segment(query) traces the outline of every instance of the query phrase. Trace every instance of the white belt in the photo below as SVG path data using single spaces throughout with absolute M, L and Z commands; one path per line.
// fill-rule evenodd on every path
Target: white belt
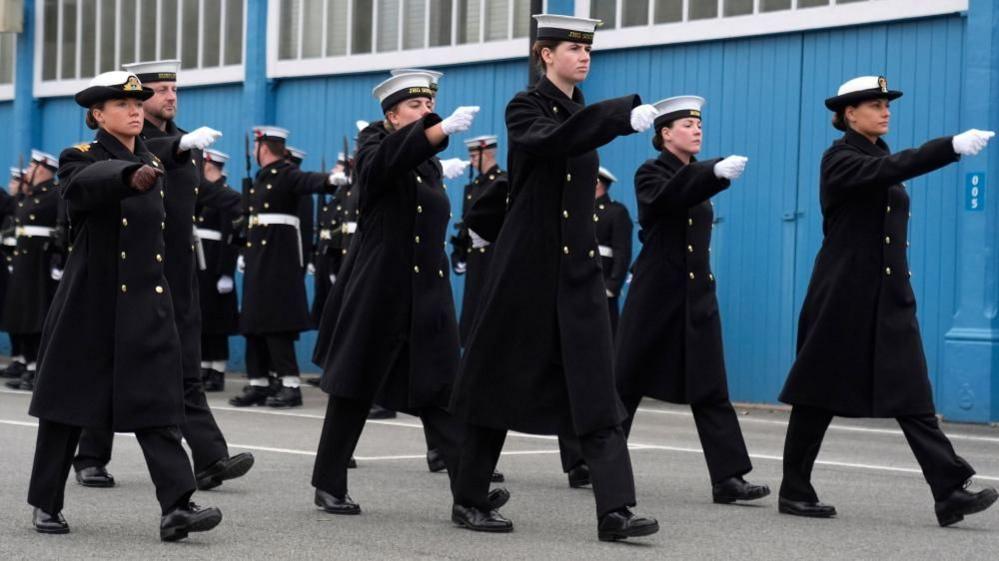
M 612 247 L 603 245 L 599 245 L 598 248 L 599 253 L 602 257 L 613 258 L 614 254 L 614 251 Z
M 3 237 L 1 242 L 3 246 L 15 247 L 17 243 L 16 238 L 17 237 Z
M 357 222 L 345 222 L 342 227 L 342 231 L 347 234 L 355 234 L 357 227 Z
M 299 265 L 303 266 L 304 262 L 303 257 L 303 249 L 301 244 L 300 225 L 300 219 L 296 216 L 287 214 L 275 213 L 263 213 L 250 216 L 250 226 L 267 225 L 284 225 L 291 226 L 295 229 L 298 251 Z
M 16 226 L 15 233 L 17 237 L 51 237 L 54 230 L 52 227 L 36 226 L 27 226 Z
M 319 238 L 320 236 L 320 240 L 331 240 L 332 238 L 332 230 L 330 229 L 322 229 L 321 228 Z
M 222 235 L 221 231 L 208 229 L 196 228 L 196 232 L 199 238 L 203 240 L 222 241 Z

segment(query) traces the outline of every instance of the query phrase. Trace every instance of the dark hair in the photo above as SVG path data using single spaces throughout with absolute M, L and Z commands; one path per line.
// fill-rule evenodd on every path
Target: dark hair
M 662 152 L 665 148 L 662 138 L 661 133 L 662 128 L 671 128 L 675 122 L 675 120 L 671 120 L 663 123 L 659 126 L 654 127 L 655 133 L 652 139 L 652 144 L 656 151 Z
M 832 126 L 836 129 L 845 132 L 850 128 L 845 118 L 845 108 L 837 110 L 833 115 L 832 120 Z
M 87 110 L 85 118 L 85 123 L 88 128 L 92 130 L 97 130 L 100 126 L 94 117 L 93 112 L 95 109 L 99 110 L 103 110 L 104 106 L 104 102 L 101 102 L 94 105 Z
M 287 152 L 285 147 L 286 143 L 282 140 L 267 138 L 262 138 L 257 141 L 267 147 L 270 152 L 275 155 L 284 158 Z
M 554 51 L 557 47 L 563 41 L 551 39 L 541 39 L 535 41 L 531 49 L 531 54 L 534 60 L 538 73 L 542 75 L 545 74 L 546 66 L 542 56 L 542 49 L 548 49 Z

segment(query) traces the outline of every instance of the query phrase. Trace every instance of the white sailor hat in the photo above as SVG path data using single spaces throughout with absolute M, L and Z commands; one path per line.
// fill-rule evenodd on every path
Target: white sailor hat
M 31 154 L 31 161 L 45 166 L 53 171 L 57 171 L 59 165 L 58 158 L 48 153 L 36 149 L 32 149 Z
M 436 96 L 436 88 L 432 86 L 434 80 L 432 75 L 424 72 L 416 72 L 412 73 L 400 74 L 391 77 L 374 87 L 371 94 L 380 102 L 383 112 L 386 113 L 400 102 L 417 97 L 426 97 L 432 99 Z
M 836 96 L 825 99 L 825 104 L 828 109 L 835 112 L 864 101 L 875 99 L 886 99 L 890 101 L 902 97 L 903 93 L 899 91 L 889 90 L 887 79 L 882 76 L 862 76 L 850 80 L 841 85 Z
M 438 71 L 426 69 L 410 68 L 406 68 L 404 69 L 394 69 L 389 72 L 393 76 L 397 76 L 402 74 L 419 73 L 424 73 L 431 76 L 431 88 L 435 90 L 439 89 L 439 82 L 445 73 Z
M 181 60 L 170 59 L 172 60 L 164 60 L 132 63 L 121 65 L 124 70 L 134 73 L 142 83 L 161 82 L 165 81 L 174 82 L 177 80 L 177 75 L 181 67 Z
M 549 40 L 568 41 L 587 44 L 592 44 L 596 27 L 602 24 L 601 20 L 550 14 L 538 14 L 533 16 L 537 23 L 537 40 Z
M 230 156 L 218 150 L 212 149 L 205 149 L 204 154 L 205 160 L 210 162 L 220 167 L 224 166 L 230 158 Z
M 659 101 L 654 104 L 658 114 L 654 122 L 655 129 L 658 130 L 667 125 L 671 122 L 679 119 L 692 117 L 700 119 L 702 115 L 702 111 L 706 101 L 703 97 L 690 95 L 684 95 L 667 98 Z
M 291 159 L 296 162 L 300 164 L 304 160 L 307 155 L 305 151 L 295 147 L 287 146 L 287 150 Z
M 21 168 L 17 167 L 10 167 L 10 172 L 12 180 L 13 179 L 20 179 L 23 175 L 23 171 Z
M 145 100 L 153 96 L 153 91 L 149 88 L 144 86 L 135 74 L 124 71 L 110 71 L 98 75 L 90 80 L 88 87 L 75 94 L 74 99 L 81 107 L 90 108 L 98 103 L 112 99 L 133 98 Z
M 483 150 L 497 147 L 498 143 L 498 138 L 494 135 L 482 135 L 464 141 L 465 146 L 470 150 Z
M 345 152 L 338 152 L 337 157 L 337 163 L 339 164 L 343 164 L 347 163 L 347 159 L 344 153 Z
M 272 140 L 286 141 L 289 135 L 289 130 L 280 127 L 267 125 L 262 125 L 253 127 L 253 132 L 255 140 L 261 140 L 265 139 Z
M 602 180 L 608 186 L 612 183 L 617 182 L 617 178 L 606 168 L 601 165 L 598 169 L 598 178 Z
M 370 125 L 371 124 L 367 121 L 363 120 L 357 120 L 355 123 L 356 129 L 357 127 L 358 132 L 362 131 Z

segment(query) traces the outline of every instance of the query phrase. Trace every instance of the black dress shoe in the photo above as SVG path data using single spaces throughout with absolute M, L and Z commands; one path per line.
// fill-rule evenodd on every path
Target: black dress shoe
M 429 471 L 433 473 L 444 471 L 446 467 L 443 457 L 437 449 L 433 448 L 427 450 L 426 457 Z
M 237 478 L 246 474 L 254 464 L 254 456 L 250 453 L 241 453 L 234 456 L 220 459 L 204 470 L 196 474 L 196 482 L 198 490 L 208 490 L 219 486 L 223 481 Z
M 298 407 L 303 405 L 302 397 L 300 388 L 283 387 L 277 393 L 266 400 L 266 405 L 273 408 L 285 408 Z
M 160 536 L 162 541 L 176 541 L 186 538 L 190 532 L 201 532 L 208 531 L 216 527 L 222 521 L 222 513 L 218 508 L 212 507 L 202 508 L 192 502 L 184 506 L 173 509 L 161 518 Z
M 308 385 L 315 387 L 319 387 L 321 383 L 321 378 L 319 377 L 310 377 L 305 380 Z
M 34 508 L 32 520 L 35 530 L 40 533 L 51 534 L 65 534 L 70 532 L 70 528 L 61 513 L 50 514 L 38 508 Z
M 995 503 L 999 497 L 999 493 L 993 488 L 988 488 L 973 493 L 966 490 L 967 484 L 963 488 L 957 489 L 946 498 L 935 503 L 935 510 L 939 525 L 945 527 L 963 520 L 964 516 L 984 511 Z
M 345 494 L 343 498 L 339 498 L 332 494 L 317 488 L 315 494 L 314 503 L 322 510 L 328 513 L 340 515 L 357 515 L 361 513 L 361 509 L 359 505 L 350 498 L 349 494 Z
M 793 501 L 780 496 L 779 501 L 778 509 L 780 513 L 788 514 L 797 516 L 817 518 L 831 518 L 836 516 L 837 512 L 834 506 L 819 502 L 801 501 Z
M 616 541 L 634 537 L 646 536 L 659 532 L 659 524 L 655 518 L 637 516 L 627 508 L 623 508 L 600 517 L 598 524 L 598 540 L 603 541 Z
M 77 481 L 81 486 L 99 488 L 109 488 L 115 486 L 115 481 L 112 475 L 110 475 L 104 466 L 91 466 L 77 470 L 75 476 Z
M 267 387 L 248 385 L 243 388 L 242 394 L 234 397 L 229 400 L 230 405 L 236 407 L 243 407 L 255 405 L 264 405 L 268 397 L 272 395 L 271 389 Z
M 752 484 L 746 481 L 741 477 L 731 477 L 714 484 L 712 489 L 713 495 L 713 502 L 721 504 L 728 504 L 737 501 L 747 501 L 759 499 L 770 495 L 770 488 L 766 485 L 760 485 Z
M 26 372 L 26 365 L 23 363 L 14 361 L 10 363 L 7 367 L 0 371 L 0 377 L 9 378 L 19 378 Z
M 488 503 L 492 510 L 497 510 L 503 507 L 510 499 L 510 492 L 504 488 L 497 488 L 489 491 L 487 497 Z
M 513 528 L 512 522 L 500 515 L 498 511 L 494 509 L 487 512 L 477 508 L 454 504 L 452 510 L 452 521 L 459 526 L 475 531 L 485 532 L 502 533 L 512 532 Z
M 568 471 L 568 483 L 571 488 L 581 488 L 590 485 L 590 472 L 588 466 L 585 464 L 580 464 Z
M 505 478 L 504 474 L 498 471 L 495 471 L 491 474 L 490 481 L 494 483 L 500 482 L 504 482 Z
M 388 409 L 382 407 L 378 405 L 374 405 L 370 410 L 367 418 L 376 420 L 397 418 L 397 414 L 395 411 Z
M 34 371 L 30 371 L 24 370 L 18 379 L 8 381 L 4 384 L 11 389 L 31 391 L 33 390 L 34 375 Z
M 224 391 L 225 385 L 225 373 L 209 368 L 202 368 L 202 379 L 205 392 L 219 392 Z

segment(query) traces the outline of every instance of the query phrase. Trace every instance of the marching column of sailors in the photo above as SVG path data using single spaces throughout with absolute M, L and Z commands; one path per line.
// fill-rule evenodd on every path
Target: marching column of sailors
M 251 454 L 230 455 L 204 393 L 223 390 L 229 335 L 245 336 L 248 385 L 229 402 L 235 406 L 301 407 L 301 379 L 293 345 L 302 331 L 319 328 L 312 359 L 323 371 L 316 383 L 329 397 L 312 478 L 315 505 L 328 513 L 357 515 L 362 509 L 348 494 L 347 468 L 373 406 L 418 415 L 424 423 L 431 471 L 448 470 L 454 524 L 474 531 L 511 532 L 514 523 L 498 512 L 512 494 L 490 485 L 508 430 L 558 435 L 570 487 L 593 486 L 598 539 L 613 541 L 656 533 L 658 520 L 632 512 L 638 500 L 626 441 L 642 397 L 691 405 L 716 504 L 765 498 L 771 489 L 745 480 L 753 466 L 728 392 L 715 278 L 710 262 L 714 196 L 733 186 L 748 165 L 743 155 L 700 160 L 704 98 L 684 94 L 647 105 L 635 94 L 587 104 L 579 85 L 587 78 L 596 20 L 538 14 L 538 82 L 514 96 L 506 108 L 508 170 L 499 166 L 497 135 L 465 140 L 470 159 L 438 160 L 454 135 L 470 131 L 480 108 L 463 105 L 444 118 L 435 111 L 442 72 L 400 69 L 372 89 L 383 116 L 373 123 L 359 121 L 356 154 L 341 153 L 332 171 L 302 172 L 304 153 L 287 145 L 290 131 L 273 125 L 254 127 L 253 156 L 260 169 L 241 194 L 227 186 L 225 154 L 209 148 L 222 133 L 203 126 L 189 133 L 176 126 L 178 61 L 143 62 L 97 76 L 75 97 L 96 137 L 54 156 L 34 150 L 27 170 L 12 169 L 8 192 L 0 193 L 6 266 L 0 268 L 0 287 L 5 288 L 0 328 L 10 333 L 16 358 L 3 372 L 10 387 L 34 391 L 29 412 L 40 420 L 28 500 L 39 533 L 68 533 L 62 512 L 66 476 L 75 465 L 78 483 L 98 488 L 115 485 L 107 469 L 114 430 L 134 432 L 143 448 L 162 511 L 161 538 L 168 542 L 218 525 L 222 512 L 192 504 L 191 495 L 247 473 L 254 463 Z M 974 129 L 893 154 L 881 138 L 888 130 L 891 101 L 903 96 L 879 76 L 848 80 L 826 104 L 843 135 L 823 154 L 820 185 L 824 237 L 800 317 L 797 357 L 779 399 L 793 406 L 786 438 L 778 511 L 797 516 L 834 517 L 836 509 L 820 501 L 809 479 L 825 431 L 834 416 L 897 418 L 931 488 L 938 522 L 944 527 L 991 506 L 999 497 L 995 489 L 967 490 L 974 469 L 955 452 L 936 419 L 906 257 L 910 200 L 903 182 L 983 151 L 994 133 Z M 657 154 L 634 173 L 642 249 L 631 264 L 632 221 L 625 207 L 608 196 L 616 176 L 600 164 L 597 149 L 622 136 L 648 131 Z M 449 264 L 445 239 L 452 212 L 444 180 L 456 178 L 469 171 Z M 461 318 L 456 317 L 450 272 L 466 276 Z M 314 274 L 316 300 L 308 309 L 305 274 Z M 236 271 L 243 271 L 242 310 L 237 308 Z M 618 299 L 630 282 L 622 312 Z

